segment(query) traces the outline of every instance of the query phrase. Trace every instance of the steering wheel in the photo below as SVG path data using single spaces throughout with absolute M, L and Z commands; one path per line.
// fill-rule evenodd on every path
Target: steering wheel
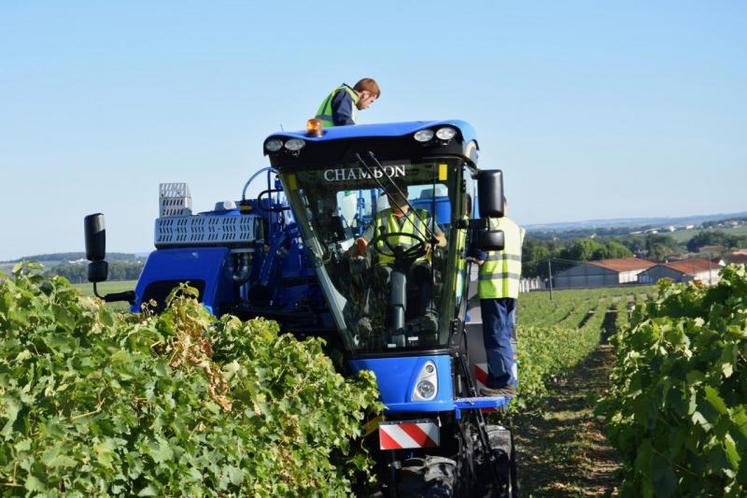
M 415 260 L 427 254 L 427 241 L 424 239 L 412 233 L 396 232 L 390 232 L 388 233 L 381 233 L 372 240 L 369 244 L 378 254 L 387 257 L 391 257 L 395 259 L 411 260 Z M 416 243 L 409 247 L 403 247 L 391 240 L 396 237 L 403 237 L 411 239 Z M 380 242 L 386 247 L 379 247 Z

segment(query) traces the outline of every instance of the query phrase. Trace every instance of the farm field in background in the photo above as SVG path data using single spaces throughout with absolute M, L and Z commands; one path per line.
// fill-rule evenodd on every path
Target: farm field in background
M 133 280 L 128 280 L 126 281 L 108 281 L 98 284 L 98 290 L 101 295 L 114 292 L 120 292 L 128 290 L 134 290 L 137 281 Z M 73 284 L 74 287 L 81 291 L 85 295 L 93 296 L 93 285 L 89 283 L 84 283 L 80 284 Z
M 679 243 L 685 243 L 698 234 L 704 231 L 721 231 L 732 236 L 747 236 L 747 225 L 730 228 L 717 228 L 701 229 L 681 230 L 673 232 L 661 232 L 668 235 L 669 235 Z
M 108 281 L 100 283 L 97 286 L 99 295 L 104 295 L 108 293 L 115 293 L 130 290 L 134 290 L 137 283 L 137 280 L 128 280 L 124 281 Z M 73 287 L 77 289 L 83 294 L 89 296 L 94 296 L 92 283 L 83 283 L 81 284 L 72 284 Z M 125 302 L 115 302 L 113 303 L 108 303 L 107 307 L 114 311 L 129 311 L 129 305 Z
M 562 325 L 567 326 L 578 325 L 590 313 L 603 312 L 613 305 L 615 310 L 624 308 L 651 295 L 655 294 L 655 286 L 630 286 L 628 287 L 617 287 L 586 289 L 565 289 L 552 292 L 552 300 L 548 291 L 536 291 L 520 295 L 519 301 L 518 320 L 520 326 L 537 326 L 542 327 Z

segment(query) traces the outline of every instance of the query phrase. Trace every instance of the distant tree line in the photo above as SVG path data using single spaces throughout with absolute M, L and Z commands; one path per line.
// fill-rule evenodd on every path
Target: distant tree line
M 615 237 L 629 234 L 631 231 L 638 230 L 642 231 L 652 227 L 646 226 L 637 228 L 625 227 L 606 227 L 584 228 L 578 228 L 559 231 L 551 230 L 532 230 L 531 234 L 532 238 L 539 240 L 554 240 L 558 239 L 565 240 L 569 240 L 583 238 L 587 238 L 591 236 L 600 237 Z
M 527 277 L 540 277 L 545 278 L 549 275 L 548 260 L 553 259 L 553 272 L 567 268 L 579 262 L 638 256 L 657 261 L 662 261 L 669 257 L 682 252 L 683 248 L 679 246 L 675 239 L 669 235 L 651 234 L 644 236 L 636 236 L 628 235 L 612 238 L 592 238 L 543 240 L 535 239 L 533 232 L 524 243 L 522 254 L 523 265 L 522 274 Z
M 7 261 L 9 263 L 13 263 L 23 261 L 36 261 L 44 263 L 44 262 L 57 261 L 74 261 L 82 259 L 85 259 L 85 252 L 66 252 L 64 253 L 58 253 L 42 254 L 24 257 L 13 260 Z M 137 255 L 130 253 L 124 253 L 112 252 L 107 254 L 107 260 L 112 261 L 136 261 L 140 259 Z
M 717 230 L 707 230 L 696 234 L 685 244 L 680 244 L 669 234 L 625 235 L 612 237 L 576 238 L 571 239 L 561 238 L 547 238 L 547 232 L 540 232 L 539 238 L 535 232 L 530 233 L 523 247 L 523 276 L 547 278 L 548 273 L 548 260 L 553 259 L 553 273 L 568 268 L 578 262 L 637 256 L 654 261 L 661 262 L 686 252 L 696 253 L 705 246 L 718 246 L 716 254 L 720 255 L 736 248 L 747 247 L 747 236 L 733 235 Z
M 144 266 L 144 261 L 115 261 L 108 261 L 109 274 L 108 279 L 113 281 L 124 280 L 136 280 L 139 276 Z M 87 282 L 87 263 L 78 262 L 76 263 L 63 263 L 54 266 L 45 272 L 47 275 L 59 275 L 64 277 L 73 283 L 82 283 Z
M 743 247 L 747 247 L 747 236 L 734 235 L 728 234 L 720 230 L 711 230 L 698 233 L 689 240 L 687 244 L 688 251 L 693 252 L 698 252 L 703 246 L 717 246 L 725 250 L 733 249 Z

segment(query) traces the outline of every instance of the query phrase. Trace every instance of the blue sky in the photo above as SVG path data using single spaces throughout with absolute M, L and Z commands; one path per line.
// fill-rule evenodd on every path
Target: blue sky
M 603 218 L 682 215 L 747 210 L 747 3 L 738 1 L 606 2 L 343 2 L 150 1 L 106 2 L 1 0 L 0 5 L 0 221 L 3 227 L 0 260 L 37 253 L 82 250 L 82 217 L 97 210 L 107 214 L 109 251 L 149 251 L 160 181 L 187 181 L 197 210 L 210 209 L 215 201 L 238 198 L 246 177 L 265 164 L 261 148 L 263 138 L 281 126 L 300 129 L 324 96 L 338 83 L 372 75 L 382 85 L 382 99 L 358 116 L 361 123 L 461 117 L 477 128 L 483 167 L 504 169 L 513 218 L 524 224 Z

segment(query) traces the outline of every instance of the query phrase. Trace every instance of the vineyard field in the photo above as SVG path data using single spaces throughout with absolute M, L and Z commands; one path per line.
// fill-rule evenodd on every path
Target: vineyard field
M 639 287 L 566 290 L 553 293 L 552 301 L 549 292 L 536 292 L 520 295 L 517 316 L 517 334 L 519 362 L 519 396 L 514 405 L 515 409 L 524 409 L 537 403 L 547 394 L 549 382 L 587 357 L 610 334 L 627 323 L 629 309 L 637 302 L 644 302 L 653 291 L 653 286 Z
M 662 283 L 655 298 L 636 309 L 629 327 L 623 327 L 613 338 L 617 353 L 610 392 L 600 405 L 599 412 L 606 417 L 608 438 L 619 451 L 623 465 L 622 497 L 722 496 L 735 498 L 747 496 L 747 337 L 747 266 L 730 266 L 722 269 L 720 282 L 714 287 Z
M 50 278 L 21 268 L 0 282 L 0 418 L 0 479 L 3 496 L 85 497 L 90 496 L 350 496 L 353 476 L 369 467 L 369 459 L 352 441 L 361 435 L 361 421 L 379 412 L 375 379 L 369 372 L 345 379 L 336 372 L 319 339 L 298 340 L 279 331 L 276 323 L 260 319 L 243 322 L 229 315 L 217 321 L 195 299 L 197 290 L 184 288 L 172 295 L 166 311 L 160 315 L 116 313 L 99 301 L 82 295 L 61 277 Z

